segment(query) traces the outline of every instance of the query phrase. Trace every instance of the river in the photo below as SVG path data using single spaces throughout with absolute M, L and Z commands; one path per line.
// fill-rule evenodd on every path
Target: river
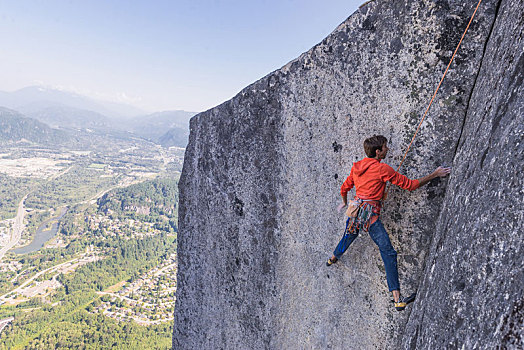
M 41 225 L 38 228 L 35 234 L 33 241 L 29 244 L 25 246 L 18 248 L 10 250 L 17 254 L 25 254 L 29 253 L 34 252 L 42 248 L 44 244 L 56 235 L 58 230 L 59 220 L 64 216 L 67 211 L 67 208 L 62 208 L 60 213 L 58 217 L 54 217 L 47 220 Z M 47 227 L 50 222 L 53 222 L 50 229 L 46 230 Z

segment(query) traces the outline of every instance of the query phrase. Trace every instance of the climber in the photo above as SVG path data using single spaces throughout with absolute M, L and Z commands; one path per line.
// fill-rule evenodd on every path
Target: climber
M 353 164 L 349 175 L 341 187 L 341 192 L 343 203 L 339 206 L 339 210 L 343 207 L 348 206 L 347 194 L 355 185 L 356 191 L 355 200 L 351 201 L 347 211 L 348 218 L 346 222 L 346 228 L 343 236 L 335 249 L 332 257 L 327 260 L 327 266 L 336 263 L 358 235 L 361 230 L 368 231 L 372 239 L 378 246 L 384 263 L 389 291 L 393 294 L 395 308 L 399 311 L 403 310 L 407 304 L 415 299 L 415 293 L 407 297 L 401 296 L 397 265 L 397 254 L 392 246 L 388 235 L 379 218 L 385 188 L 387 180 L 404 189 L 412 191 L 426 184 L 435 178 L 448 176 L 451 169 L 446 167 L 439 167 L 429 175 L 415 180 L 411 180 L 395 171 L 392 167 L 380 161 L 386 157 L 388 151 L 387 138 L 381 135 L 376 135 L 364 140 L 364 149 L 367 157 Z

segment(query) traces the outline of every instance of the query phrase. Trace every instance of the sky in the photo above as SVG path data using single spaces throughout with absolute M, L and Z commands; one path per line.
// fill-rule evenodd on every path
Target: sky
M 149 112 L 168 110 L 205 111 L 231 98 L 243 88 L 289 62 L 318 43 L 354 12 L 365 0 L 140 0 L 0 0 L 0 91 L 13 91 L 27 86 L 40 85 L 74 92 L 98 99 L 129 104 Z

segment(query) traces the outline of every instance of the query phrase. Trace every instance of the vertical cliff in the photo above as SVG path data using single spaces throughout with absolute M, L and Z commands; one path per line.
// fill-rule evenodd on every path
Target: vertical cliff
M 484 0 L 402 171 L 411 178 L 425 175 L 441 164 L 454 165 L 453 176 L 449 180 L 436 180 L 420 190 L 410 193 L 392 188 L 381 217 L 398 252 L 401 284 L 406 294 L 420 287 L 422 297 L 404 313 L 395 312 L 389 300 L 383 267 L 378 250 L 367 234 L 362 234 L 337 265 L 328 268 L 324 265 L 342 234 L 344 218 L 334 210 L 340 200 L 339 189 L 354 161 L 363 157 L 362 140 L 374 134 L 383 134 L 390 139 L 390 154 L 386 162 L 396 167 L 477 3 L 447 0 L 394 2 L 377 0 L 359 9 L 321 43 L 283 67 L 244 89 L 233 99 L 194 117 L 180 185 L 178 286 L 173 344 L 174 349 L 321 349 L 418 347 L 430 341 L 440 345 L 453 340 L 438 332 L 457 327 L 457 346 L 461 334 L 466 334 L 475 310 L 454 319 L 465 301 L 484 307 L 486 317 L 500 314 L 487 301 L 499 287 L 474 288 L 478 266 L 490 267 L 492 282 L 504 281 L 500 241 L 512 246 L 514 281 L 503 285 L 512 299 L 522 293 L 522 283 L 516 279 L 522 264 L 519 222 L 509 218 L 497 220 L 512 203 L 515 217 L 522 219 L 522 194 L 511 201 L 504 199 L 522 189 L 522 181 L 511 172 L 522 162 L 522 56 L 522 1 Z M 513 334 L 521 313 L 505 303 L 507 317 L 498 334 Z M 483 258 L 492 241 L 492 261 L 487 265 L 461 258 L 472 244 L 481 246 L 470 257 Z M 493 217 L 477 218 L 495 204 L 499 205 Z M 497 171 L 499 154 L 507 158 L 505 171 Z M 515 137 L 513 156 L 505 151 Z M 483 320 L 476 320 L 475 331 L 487 325 Z M 456 294 L 453 285 L 458 283 L 463 292 Z M 452 271 L 445 268 L 448 262 L 456 262 Z M 498 233 L 496 241 L 490 240 L 491 231 Z M 491 183 L 487 192 L 480 181 Z M 442 302 L 440 295 L 455 301 Z
M 496 19 L 484 52 L 484 56 L 468 107 L 465 122 L 453 163 L 454 169 L 446 193 L 423 276 L 418 300 L 410 316 L 403 339 L 404 348 L 462 348 L 469 349 L 524 348 L 524 253 L 523 248 L 524 182 L 520 173 L 524 168 L 524 1 L 502 1 L 498 9 Z

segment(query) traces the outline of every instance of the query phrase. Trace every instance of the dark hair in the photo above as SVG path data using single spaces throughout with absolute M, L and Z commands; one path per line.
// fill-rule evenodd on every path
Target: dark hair
M 382 148 L 387 142 L 387 138 L 381 135 L 374 135 L 364 141 L 364 148 L 365 152 L 368 157 L 372 158 L 376 157 L 376 151 L 378 150 L 382 150 Z

